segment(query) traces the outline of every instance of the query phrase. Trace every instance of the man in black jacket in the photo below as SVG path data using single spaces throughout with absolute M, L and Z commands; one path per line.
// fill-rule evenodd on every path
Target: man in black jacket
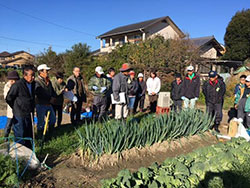
M 14 136 L 16 137 L 23 138 L 25 137 L 32 138 L 32 126 L 31 115 L 34 111 L 34 103 L 35 105 L 34 96 L 35 92 L 34 91 L 35 87 L 34 78 L 34 72 L 32 68 L 33 67 L 26 67 L 23 71 L 23 78 L 16 82 L 10 89 L 6 97 L 6 101 L 12 109 L 13 110 L 14 128 L 13 126 Z M 19 143 L 20 143 L 27 147 L 32 148 L 31 142 L 27 140 L 20 140 Z M 15 139 L 18 140 L 20 139 Z
M 189 106 L 192 110 L 194 108 L 197 100 L 198 100 L 200 91 L 200 78 L 194 71 L 194 67 L 192 66 L 188 66 L 187 69 L 187 74 L 183 81 L 183 85 L 181 91 L 181 98 L 184 102 L 184 108 L 189 108 Z
M 36 109 L 38 122 L 37 123 L 37 132 L 39 137 L 42 136 L 42 133 L 44 129 L 45 122 L 44 120 L 47 115 L 48 111 L 50 111 L 49 120 L 49 130 L 50 134 L 52 133 L 54 126 L 56 122 L 56 118 L 55 113 L 53 109 L 52 104 L 55 104 L 56 100 L 56 94 L 52 86 L 52 84 L 49 78 L 49 72 L 50 68 L 45 64 L 42 64 L 37 67 L 38 72 L 38 76 L 35 80 L 36 84 L 35 86 L 36 102 Z
M 226 87 L 225 84 L 222 79 L 218 79 L 218 75 L 217 75 L 216 71 L 210 71 L 209 74 L 209 80 L 204 83 L 202 91 L 205 96 L 207 112 L 212 115 L 214 116 L 215 114 L 215 121 L 214 128 L 218 133 L 219 131 L 218 127 L 222 119 L 223 113 L 222 115 L 222 111 L 224 96 L 226 91 Z
M 175 111 L 181 111 L 182 107 L 181 91 L 183 83 L 181 78 L 181 74 L 180 73 L 176 73 L 175 77 L 176 77 L 174 81 L 171 84 L 171 99 L 173 100 L 173 104 L 172 109 Z

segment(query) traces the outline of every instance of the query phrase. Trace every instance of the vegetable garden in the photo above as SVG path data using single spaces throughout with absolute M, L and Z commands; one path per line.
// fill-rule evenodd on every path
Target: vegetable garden
M 29 180 L 25 179 L 21 187 L 56 187 L 170 187 L 203 187 L 208 182 L 212 185 L 219 185 L 216 187 L 222 187 L 231 183 L 230 181 L 224 182 L 224 177 L 233 175 L 242 176 L 242 181 L 246 183 L 245 179 L 250 179 L 249 156 L 250 145 L 242 139 L 235 139 L 231 142 L 225 144 L 221 143 L 210 146 L 208 146 L 217 142 L 209 129 L 213 123 L 213 117 L 199 110 L 189 110 L 178 113 L 172 112 L 168 113 L 170 114 L 158 116 L 150 114 L 128 119 L 123 121 L 109 120 L 103 123 L 86 123 L 79 127 L 73 130 L 71 125 L 58 129 L 52 139 L 47 141 L 42 152 L 37 144 L 36 152 L 43 157 L 47 153 L 51 154 L 48 160 L 48 165 L 54 168 L 50 170 L 33 175 L 29 175 Z M 0 156 L 1 168 L 6 169 L 6 164 L 11 166 L 12 171 L 1 170 L 0 178 L 0 184 L 8 186 L 16 184 L 17 178 L 15 175 L 15 161 L 7 160 Z M 109 163 L 115 155 L 119 163 L 113 164 Z M 193 152 L 190 151 L 201 146 L 201 148 Z M 131 156 L 129 151 L 137 151 Z M 207 180 L 211 175 L 212 179 Z M 127 153 L 127 158 L 123 156 Z M 103 165 L 99 165 L 101 160 Z M 247 168 L 248 172 L 243 172 Z M 125 170 L 127 168 L 133 171 Z

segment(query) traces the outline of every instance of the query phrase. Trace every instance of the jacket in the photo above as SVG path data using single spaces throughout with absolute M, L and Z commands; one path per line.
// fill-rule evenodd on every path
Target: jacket
M 221 80 L 218 79 L 214 82 L 209 81 L 211 80 L 206 81 L 203 85 L 202 91 L 205 96 L 206 103 L 210 103 L 215 104 L 223 103 L 224 96 L 226 91 L 226 87 L 224 82 Z
M 4 99 L 6 99 L 7 94 L 11 87 L 11 85 L 8 81 L 4 86 L 4 91 L 3 96 L 4 94 Z M 7 118 L 13 118 L 12 108 L 7 104 Z
M 119 73 L 114 77 L 113 82 L 112 88 L 113 92 L 114 100 L 118 101 L 120 100 L 119 95 L 119 93 L 124 92 L 125 92 L 126 98 L 128 94 L 128 82 L 127 84 L 128 77 L 123 74 L 121 72 Z
M 106 95 L 109 90 L 111 86 L 111 82 L 109 81 L 105 75 L 101 75 L 101 76 L 99 79 L 95 74 L 90 80 L 88 84 L 88 90 L 92 92 L 94 96 L 106 96 Z M 102 91 L 101 90 L 102 87 L 106 87 L 106 90 Z M 97 90 L 96 90 L 92 87 L 96 86 L 97 88 Z
M 77 96 L 78 100 L 79 98 L 84 102 L 88 101 L 87 100 L 85 87 L 83 79 L 81 76 L 79 78 L 82 85 L 82 90 L 83 88 L 82 94 L 80 97 L 78 91 L 78 87 L 77 78 L 73 75 L 71 75 L 67 80 L 67 87 L 68 89 L 73 91 L 74 95 Z
M 172 82 L 171 85 L 171 99 L 174 100 L 181 100 L 182 95 L 181 94 L 181 90 L 183 85 L 183 81 L 181 81 L 179 85 L 177 84 L 176 80 Z
M 111 85 L 109 89 L 110 90 L 108 90 L 106 95 L 109 97 L 110 97 L 113 92 L 112 89 L 113 82 L 113 78 L 110 77 L 108 73 L 106 76 L 109 81 L 110 81 Z
M 42 76 L 41 78 L 39 75 L 35 80 L 35 91 L 36 99 L 35 97 L 36 103 L 36 104 L 45 105 L 50 105 L 50 101 L 52 97 L 56 98 L 56 94 L 52 86 L 52 84 L 50 80 L 47 86 Z
M 129 77 L 128 79 L 128 83 L 129 81 L 128 86 L 128 96 L 131 97 L 135 97 L 139 86 L 138 87 L 138 83 L 137 80 L 133 79 L 135 80 L 131 80 Z
M 138 85 L 137 96 L 145 96 L 147 88 L 146 83 L 145 81 L 139 82 L 141 81 L 137 80 Z
M 187 75 L 185 78 L 184 78 L 182 87 L 181 92 L 181 96 L 183 96 L 189 99 L 198 98 L 199 98 L 200 90 L 200 78 L 196 73 L 191 81 Z
M 150 77 L 151 78 L 148 78 L 146 83 L 147 87 L 148 95 L 152 95 L 153 92 L 157 94 L 160 92 L 161 86 L 161 82 L 159 78 L 157 77 L 154 78 L 154 79 Z
M 32 82 L 31 85 L 31 94 L 30 92 L 26 84 L 27 84 L 26 80 L 23 78 L 19 80 L 14 84 L 12 85 L 6 97 L 6 101 L 13 111 L 13 115 L 17 117 L 26 117 L 31 115 L 29 114 L 34 112 L 35 102 L 35 82 Z
M 64 99 L 63 92 L 64 94 L 65 84 L 66 86 L 65 82 L 62 82 L 60 85 L 56 79 L 55 79 L 53 80 L 52 81 L 52 86 L 56 94 L 56 97 L 55 95 L 56 100 L 54 104 L 55 105 L 63 105 Z

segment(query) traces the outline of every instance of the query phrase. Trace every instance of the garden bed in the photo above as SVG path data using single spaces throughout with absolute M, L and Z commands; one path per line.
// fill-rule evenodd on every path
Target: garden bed
M 70 158 L 64 159 L 60 158 L 58 161 L 54 161 L 55 163 L 59 162 L 53 169 L 48 171 L 42 172 L 30 180 L 25 183 L 22 187 L 66 187 L 73 187 L 101 187 L 101 180 L 104 179 L 116 177 L 119 171 L 126 168 L 132 171 L 137 171 L 141 167 L 146 167 L 150 166 L 153 162 L 161 163 L 168 157 L 173 157 L 188 153 L 198 148 L 208 146 L 219 142 L 210 132 L 207 132 L 202 136 L 195 135 L 187 139 L 183 138 L 181 140 L 181 145 L 179 140 L 168 142 L 170 141 L 165 141 L 161 143 L 157 143 L 151 146 L 139 149 L 138 148 L 134 148 L 122 152 L 119 159 L 117 158 L 117 154 L 105 155 L 100 158 L 98 164 L 90 166 L 82 164 L 80 157 L 77 153 L 73 154 Z

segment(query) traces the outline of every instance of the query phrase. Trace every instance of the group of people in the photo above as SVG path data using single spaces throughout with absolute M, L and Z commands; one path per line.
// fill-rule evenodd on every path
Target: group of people
M 182 110 L 182 102 L 184 108 L 189 108 L 193 109 L 199 97 L 200 91 L 200 77 L 194 71 L 194 66 L 188 66 L 186 70 L 188 71 L 186 75 L 183 80 L 180 73 L 177 73 L 174 80 L 171 85 L 171 98 L 173 101 L 172 110 L 178 111 Z M 225 92 L 226 92 L 226 88 L 222 78 L 218 75 L 216 71 L 210 71 L 208 75 L 210 80 L 205 81 L 202 87 L 202 91 L 205 97 L 206 108 L 208 113 L 215 117 L 215 120 L 213 128 L 219 132 L 218 128 L 222 119 L 223 115 L 222 110 Z
M 54 79 L 50 80 L 49 72 L 51 68 L 44 64 L 37 66 L 37 74 L 36 78 L 34 67 L 25 67 L 23 70 L 23 78 L 20 78 L 16 71 L 9 72 L 7 77 L 8 81 L 4 88 L 4 97 L 7 103 L 7 123 L 5 127 L 5 137 L 8 137 L 12 127 L 16 138 L 32 137 L 33 132 L 32 125 L 35 110 L 36 111 L 37 121 L 37 134 L 40 138 L 43 132 L 46 118 L 48 116 L 49 133 L 51 134 L 57 121 L 57 126 L 61 126 L 64 100 L 64 94 L 70 92 L 75 96 L 71 101 L 71 105 L 70 118 L 73 125 L 78 124 L 81 120 L 82 104 L 87 102 L 87 98 L 85 86 L 81 72 L 80 67 L 74 67 L 72 75 L 64 83 L 64 74 L 61 72 L 57 72 Z M 128 63 L 122 65 L 119 73 L 115 74 L 114 68 L 110 68 L 106 76 L 101 66 L 95 68 L 95 75 L 88 81 L 88 89 L 94 96 L 92 107 L 93 111 L 92 116 L 93 120 L 101 121 L 106 118 L 108 111 L 116 119 L 122 119 L 136 112 L 139 104 L 139 110 L 143 112 L 146 91 L 148 91 L 150 101 L 151 111 L 155 113 L 157 101 L 157 97 L 161 87 L 161 83 L 155 72 L 151 72 L 151 76 L 145 83 L 143 74 L 139 73 L 136 80 L 135 73 Z M 19 142 L 28 147 L 31 147 L 31 143 L 25 139 Z
M 74 67 L 72 75 L 64 83 L 64 74 L 60 72 L 55 73 L 55 79 L 51 81 L 49 75 L 50 68 L 45 63 L 37 67 L 38 74 L 35 79 L 35 71 L 33 67 L 25 67 L 23 70 L 23 78 L 20 79 L 16 71 L 9 72 L 7 77 L 8 81 L 4 88 L 4 97 L 8 105 L 7 110 L 7 115 L 8 119 L 5 129 L 5 136 L 7 138 L 13 126 L 14 136 L 19 138 L 28 137 L 32 137 L 33 132 L 32 125 L 35 110 L 37 117 L 37 136 L 41 136 L 44 129 L 45 119 L 50 110 L 49 121 L 49 131 L 51 134 L 57 121 L 57 126 L 61 126 L 62 118 L 62 113 L 65 93 L 71 92 L 74 96 L 71 102 L 70 120 L 73 125 L 78 124 L 81 120 L 82 105 L 87 102 L 87 98 L 85 86 L 81 72 L 80 67 Z M 150 77 L 145 81 L 143 72 L 136 75 L 130 64 L 126 63 L 122 65 L 117 75 L 114 68 L 110 68 L 106 76 L 101 66 L 96 67 L 94 76 L 90 78 L 87 88 L 94 96 L 92 106 L 93 112 L 92 116 L 93 120 L 102 122 L 109 114 L 117 120 L 127 118 L 128 115 L 132 115 L 137 112 L 138 106 L 141 113 L 144 109 L 144 104 L 146 93 L 148 94 L 151 112 L 156 112 L 157 101 L 161 86 L 161 81 L 157 76 L 155 71 L 150 72 Z M 172 110 L 177 111 L 182 110 L 182 106 L 185 108 L 194 108 L 200 93 L 200 78 L 198 74 L 194 72 L 194 66 L 188 66 L 186 70 L 188 74 L 182 79 L 180 72 L 175 74 L 175 79 L 171 84 L 171 98 L 173 102 Z M 205 81 L 202 87 L 202 91 L 205 97 L 207 112 L 215 117 L 214 128 L 217 131 L 223 115 L 222 111 L 226 89 L 223 79 L 215 71 L 208 72 L 209 80 Z M 238 118 L 246 121 L 246 125 L 250 126 L 250 102 L 247 97 L 250 96 L 250 76 L 241 75 L 240 82 L 235 89 L 235 107 L 238 112 Z M 28 147 L 32 147 L 29 141 L 21 140 L 20 142 Z

